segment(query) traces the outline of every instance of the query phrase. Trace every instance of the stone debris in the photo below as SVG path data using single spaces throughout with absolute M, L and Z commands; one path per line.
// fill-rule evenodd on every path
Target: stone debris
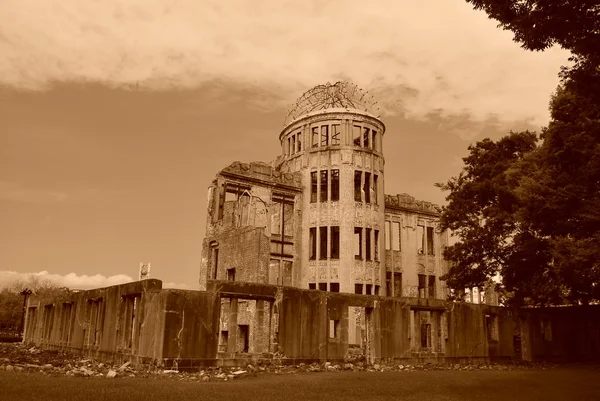
M 129 361 L 118 365 L 51 350 L 41 350 L 34 347 L 28 348 L 18 343 L 0 343 L 0 371 L 19 372 L 49 375 L 63 375 L 90 378 L 138 378 L 205 382 L 238 380 L 264 374 L 287 374 L 329 372 L 401 372 L 447 370 L 460 371 L 489 370 L 508 370 L 547 369 L 559 366 L 555 364 L 528 363 L 482 364 L 434 364 L 430 363 L 409 365 L 404 363 L 381 363 L 371 364 L 353 359 L 340 364 L 329 362 L 292 365 L 283 365 L 283 360 L 257 361 L 245 366 L 225 367 L 208 367 L 200 368 L 196 371 L 183 371 L 150 365 L 133 366 Z

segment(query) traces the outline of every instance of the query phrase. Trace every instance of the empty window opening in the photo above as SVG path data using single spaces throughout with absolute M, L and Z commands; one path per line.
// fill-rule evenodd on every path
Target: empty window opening
M 339 259 L 340 253 L 340 227 L 338 226 L 332 226 L 331 229 L 331 253 L 330 258 L 333 259 Z
M 380 287 L 379 285 L 375 285 L 374 288 L 374 295 L 377 295 L 378 296 L 380 291 Z
M 379 261 L 379 230 L 374 230 L 374 259 L 375 261 Z
M 330 320 L 329 323 L 329 338 L 334 339 L 336 339 L 340 337 L 340 320 Z
M 321 126 L 321 147 L 326 146 L 328 146 L 329 142 L 329 127 L 328 125 L 325 125 Z
M 424 252 L 425 241 L 424 232 L 424 226 L 418 224 L 417 229 L 417 244 L 418 254 L 423 254 Z
M 297 150 L 298 152 L 302 151 L 302 134 L 303 133 L 299 132 L 296 134 L 297 140 Z
M 341 135 L 340 126 L 341 125 L 337 124 L 332 125 L 331 141 L 331 145 L 334 146 L 339 146 L 341 143 Z
M 339 283 L 330 283 L 330 292 L 339 292 L 340 288 Z
M 392 236 L 391 240 L 392 244 L 392 250 L 397 251 L 401 251 L 401 244 L 400 227 L 400 223 L 398 222 L 392 222 L 391 225 L 391 230 Z
M 70 302 L 64 302 L 62 309 L 62 315 L 60 329 L 60 340 L 63 344 L 67 345 L 71 342 L 71 337 L 73 318 L 75 314 L 74 311 L 74 304 Z
M 327 291 L 327 283 L 319 283 L 318 286 L 320 291 Z
M 100 299 L 88 300 L 89 316 L 88 315 L 89 326 L 89 333 L 88 331 L 89 338 L 86 339 L 87 344 L 97 346 L 100 344 L 101 338 L 101 332 L 103 324 L 104 313 L 103 302 L 102 298 L 98 298 Z
M 428 276 L 428 298 L 435 298 L 436 277 L 432 275 Z
M 402 297 L 402 273 L 398 272 L 386 272 L 386 288 L 388 296 L 398 297 Z
M 355 294 L 361 294 L 362 296 L 363 292 L 363 284 L 355 284 Z
M 376 130 L 372 130 L 372 146 L 373 150 L 378 151 L 379 149 L 378 143 L 377 141 L 378 139 L 377 132 Z
M 211 263 L 212 275 L 213 281 L 217 279 L 218 266 L 219 250 L 218 246 L 216 242 L 212 242 L 214 243 L 211 243 Z
M 362 228 L 356 227 L 355 226 L 354 233 L 354 237 L 355 259 L 358 260 L 362 260 Z
M 320 172 L 320 202 L 327 202 L 328 198 L 328 172 L 327 170 L 323 170 L 321 171 Z
M 222 330 L 219 339 L 219 352 L 227 352 L 228 338 L 228 331 L 226 330 Z
M 327 236 L 328 227 L 320 227 L 319 230 L 319 235 L 320 255 L 319 260 L 323 260 L 327 259 L 327 255 L 328 235 Z
M 372 284 L 366 284 L 366 295 L 372 295 Z
M 373 185 L 372 192 L 373 190 L 372 200 L 373 204 L 377 205 L 378 203 L 378 198 L 379 194 L 378 189 L 378 176 L 379 175 L 373 174 Z
M 318 172 L 315 171 L 311 172 L 311 203 L 313 203 L 317 202 L 318 183 L 317 178 L 317 173 Z
M 292 154 L 292 148 L 291 137 L 288 137 L 287 152 L 287 154 L 288 156 Z
M 235 281 L 235 273 L 236 269 L 234 268 L 231 268 L 227 269 L 227 280 L 230 281 Z
M 434 228 L 432 227 L 427 227 L 427 254 L 430 255 L 434 255 Z
M 316 227 L 312 227 L 309 231 L 309 260 L 316 260 Z
M 386 250 L 390 250 L 391 248 L 391 231 L 390 227 L 391 223 L 390 221 L 385 221 L 384 226 L 384 232 L 385 248 Z
M 361 145 L 361 127 L 356 125 L 354 126 L 353 127 L 353 142 L 354 146 L 356 146 L 360 147 Z
M 250 352 L 249 351 L 249 325 L 238 325 L 239 331 L 240 337 L 239 335 L 240 346 L 239 348 L 241 352 L 246 353 Z
M 363 191 L 365 195 L 365 202 L 370 204 L 371 200 L 371 173 L 367 172 L 365 172 L 365 177 L 364 182 Z
M 292 136 L 292 149 L 291 153 L 294 154 L 296 151 L 296 136 L 294 136 L 296 135 Z
M 309 283 L 308 286 L 309 284 L 309 289 L 311 290 L 315 290 L 316 288 L 316 283 Z
M 427 323 L 423 323 L 422 325 L 421 323 L 421 348 L 423 348 L 427 349 L 431 348 L 431 325 Z
M 371 148 L 370 143 L 370 129 L 366 127 L 363 127 L 363 147 L 367 148 Z
M 485 316 L 488 341 L 498 341 L 499 339 L 498 326 L 498 319 L 496 315 L 488 315 L 486 314 Z
M 122 347 L 129 349 L 136 350 L 138 345 L 139 337 L 139 330 L 140 322 L 139 311 L 141 296 L 140 294 L 134 294 L 130 295 L 126 295 L 122 297 L 122 305 L 124 309 L 123 318 L 123 324 L 120 326 L 123 327 L 122 338 Z
M 421 298 L 425 298 L 426 284 L 427 276 L 423 274 L 419 274 L 418 277 L 418 297 Z
M 362 171 L 355 171 L 354 174 L 354 200 L 357 202 L 362 202 Z
M 365 231 L 365 242 L 366 258 L 367 262 L 372 260 L 371 255 L 372 254 L 371 249 L 371 233 L 372 229 L 370 228 L 366 228 Z
M 331 201 L 339 201 L 339 170 L 337 169 L 332 169 L 331 172 Z
M 279 273 L 281 261 L 280 259 L 270 259 L 269 266 L 269 272 L 268 283 L 274 285 L 279 285 L 279 279 L 280 275 Z
M 312 130 L 312 147 L 318 147 L 319 145 L 319 131 L 318 127 L 313 127 Z
M 54 320 L 54 305 L 47 305 L 44 307 L 43 328 L 43 339 L 48 340 L 49 340 L 52 332 Z
M 552 328 L 551 321 L 548 319 L 544 319 L 540 322 L 541 324 L 541 330 L 542 336 L 545 341 L 551 342 L 552 340 Z M 497 318 L 495 315 L 494 317 L 496 321 L 495 327 L 497 327 Z M 497 332 L 497 328 L 495 331 Z

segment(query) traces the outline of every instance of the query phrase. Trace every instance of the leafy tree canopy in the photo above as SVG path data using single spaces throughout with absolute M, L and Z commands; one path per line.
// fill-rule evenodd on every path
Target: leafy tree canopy
M 519 305 L 537 305 L 600 302 L 600 3 L 596 0 L 466 0 L 477 9 L 481 9 L 500 22 L 500 26 L 514 32 L 516 41 L 528 50 L 543 50 L 555 44 L 572 51 L 573 67 L 561 69 L 562 82 L 550 100 L 551 121 L 539 137 L 530 132 L 512 133 L 496 141 L 486 139 L 469 147 L 463 171 L 457 176 L 437 186 L 449 192 L 442 216 L 442 227 L 452 229 L 460 241 L 446 249 L 445 255 L 452 265 L 445 278 L 451 288 L 460 289 L 482 285 L 492 277 L 501 277 L 500 288 L 507 301 Z

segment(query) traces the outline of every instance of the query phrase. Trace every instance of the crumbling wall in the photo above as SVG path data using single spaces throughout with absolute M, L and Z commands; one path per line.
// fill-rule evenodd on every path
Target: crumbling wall
M 519 314 L 523 352 L 523 360 L 567 360 L 571 361 L 600 360 L 600 305 L 593 306 L 582 306 L 547 308 L 525 308 L 519 310 Z

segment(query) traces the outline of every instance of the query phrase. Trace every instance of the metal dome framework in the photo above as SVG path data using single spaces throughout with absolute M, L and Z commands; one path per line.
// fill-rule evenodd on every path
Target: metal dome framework
M 369 93 L 360 89 L 356 85 L 343 81 L 339 81 L 333 84 L 327 83 L 323 85 L 318 85 L 307 91 L 300 97 L 296 101 L 287 115 L 284 124 L 286 126 L 293 121 L 302 116 L 318 110 L 322 110 L 332 108 L 349 108 L 367 112 L 379 118 L 377 103 Z

